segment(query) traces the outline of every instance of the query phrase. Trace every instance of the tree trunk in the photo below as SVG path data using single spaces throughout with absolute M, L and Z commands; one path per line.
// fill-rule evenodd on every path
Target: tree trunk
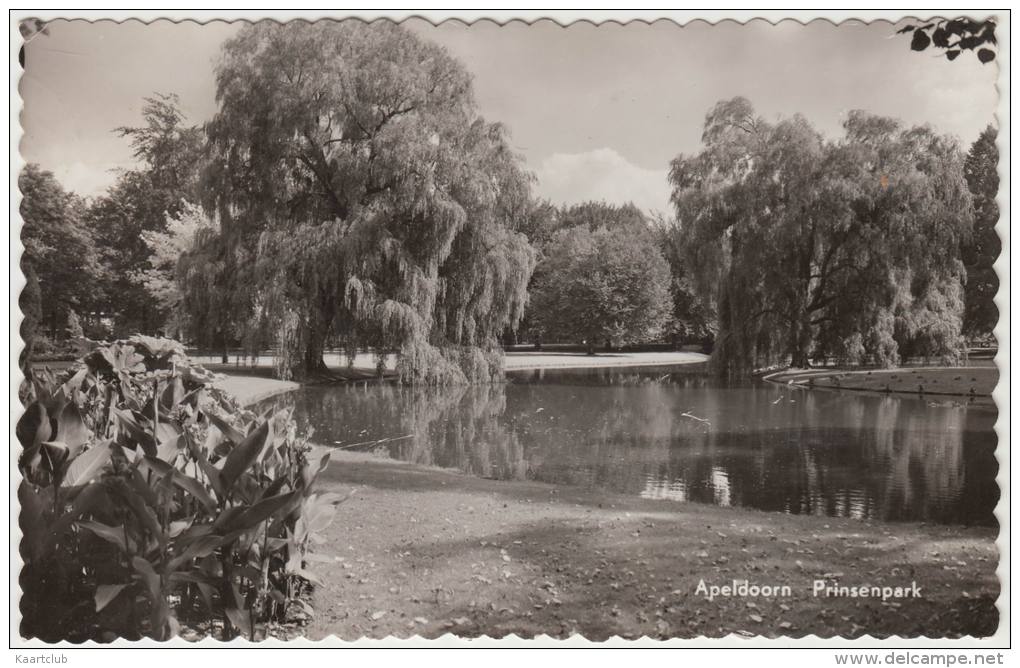
M 587 355 L 591 356 L 595 356 L 595 345 L 593 339 L 589 339 L 586 343 L 587 347 Z
M 328 296 L 320 293 L 317 304 L 307 318 L 308 331 L 305 345 L 306 347 L 303 362 L 303 371 L 305 375 L 324 374 L 328 372 L 328 368 L 323 358 L 328 332 L 335 315 L 335 310 Z
M 303 370 L 306 375 L 317 374 L 321 374 L 327 372 L 327 365 L 325 364 L 323 356 L 325 344 L 325 333 L 319 326 L 311 326 L 307 340 L 303 363 Z
M 808 355 L 810 324 L 804 322 L 804 318 L 799 313 L 791 325 L 789 349 L 791 357 L 791 366 L 797 368 L 806 368 L 810 366 Z

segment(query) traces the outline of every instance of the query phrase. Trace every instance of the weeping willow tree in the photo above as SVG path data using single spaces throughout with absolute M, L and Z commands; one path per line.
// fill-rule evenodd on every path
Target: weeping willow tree
M 278 371 L 284 378 L 323 370 L 322 352 L 328 341 L 400 352 L 398 369 L 404 381 L 433 384 L 491 379 L 503 369 L 496 336 L 519 323 L 527 297 L 526 287 L 536 261 L 534 251 L 516 227 L 530 198 L 530 179 L 509 147 L 505 128 L 478 117 L 468 72 L 444 50 L 389 22 L 349 22 L 263 22 L 246 27 L 225 45 L 217 71 L 217 113 L 207 127 L 211 162 L 204 176 L 205 205 L 219 221 L 218 233 L 202 240 L 182 270 L 189 309 L 216 309 L 225 300 L 207 297 L 210 291 L 226 294 L 237 335 L 252 344 L 268 337 L 278 348 Z M 197 259 L 215 259 L 214 270 L 199 271 Z M 195 314 L 192 321 L 209 323 L 210 315 Z
M 770 124 L 759 117 L 745 98 L 719 102 L 707 116 L 701 153 L 674 159 L 670 175 L 680 237 L 690 266 L 704 293 L 713 295 L 719 329 L 713 360 L 721 372 L 732 374 L 771 364 L 807 365 L 810 358 L 836 358 L 854 364 L 868 359 L 884 365 L 896 364 L 902 354 L 954 360 L 961 347 L 962 281 L 965 274 L 960 258 L 960 243 L 970 234 L 972 206 L 964 176 L 962 156 L 956 142 L 925 127 L 904 127 L 897 121 L 852 111 L 844 124 L 844 138 L 828 142 L 800 115 Z

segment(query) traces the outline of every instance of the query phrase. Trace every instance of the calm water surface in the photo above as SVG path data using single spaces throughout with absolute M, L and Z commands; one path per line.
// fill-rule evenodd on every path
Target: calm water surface
M 765 383 L 726 386 L 701 375 L 659 368 L 652 370 L 585 370 L 518 372 L 505 385 L 430 389 L 414 389 L 381 384 L 308 387 L 278 400 L 293 405 L 300 427 L 314 427 L 315 441 L 353 450 L 372 450 L 403 461 L 454 468 L 488 478 L 533 480 L 660 499 L 741 506 L 786 513 L 843 516 L 876 520 L 995 525 L 993 510 L 997 500 L 994 422 L 998 413 L 992 405 L 780 387 Z

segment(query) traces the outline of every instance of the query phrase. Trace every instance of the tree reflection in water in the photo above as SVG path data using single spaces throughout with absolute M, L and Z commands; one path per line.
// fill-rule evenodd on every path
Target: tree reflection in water
M 932 405 L 918 398 L 790 389 L 766 384 L 726 386 L 700 375 L 659 371 L 538 372 L 518 375 L 505 385 L 417 388 L 372 384 L 308 387 L 276 401 L 294 405 L 299 424 L 314 427 L 316 441 L 358 451 L 370 450 L 405 461 L 457 469 L 478 476 L 500 479 L 528 479 L 662 499 L 753 507 L 769 511 L 876 519 L 993 525 L 997 498 L 994 424 L 997 411 L 991 406 Z

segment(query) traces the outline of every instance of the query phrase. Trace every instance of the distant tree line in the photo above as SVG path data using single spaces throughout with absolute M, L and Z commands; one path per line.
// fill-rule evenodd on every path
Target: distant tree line
M 149 235 L 167 233 L 168 220 L 175 220 L 198 195 L 198 175 L 204 149 L 202 129 L 185 126 L 175 95 L 156 95 L 144 101 L 142 127 L 114 130 L 131 142 L 139 167 L 121 172 L 113 186 L 104 194 L 89 200 L 65 191 L 53 175 L 30 163 L 19 176 L 25 252 L 20 263 L 28 283 L 21 296 L 21 308 L 25 316 L 21 331 L 29 352 L 36 342 L 66 337 L 69 320 L 77 322 L 83 334 L 92 338 L 120 337 L 138 332 L 153 333 L 164 329 L 175 304 L 154 300 L 141 275 L 152 270 Z
M 526 219 L 524 231 L 535 246 L 540 258 L 529 289 L 530 299 L 521 330 L 540 347 L 542 342 L 581 344 L 591 353 L 630 344 L 666 342 L 676 345 L 701 341 L 711 328 L 685 280 L 683 270 L 674 251 L 668 227 L 632 204 L 613 205 L 598 201 L 558 208 L 546 202 L 540 203 Z

